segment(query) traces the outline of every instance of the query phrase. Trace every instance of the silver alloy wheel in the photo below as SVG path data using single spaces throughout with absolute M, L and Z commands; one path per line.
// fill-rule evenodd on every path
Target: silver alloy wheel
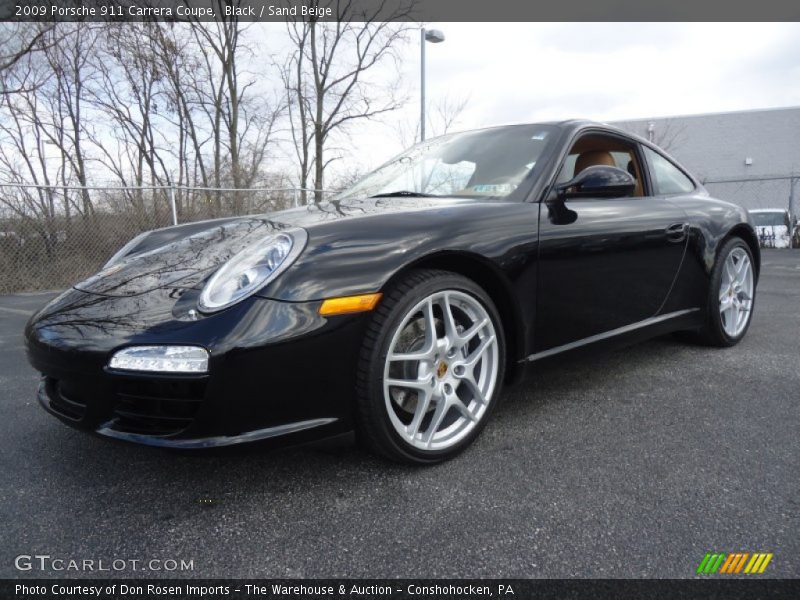
M 472 431 L 487 410 L 497 385 L 500 355 L 495 327 L 487 310 L 477 299 L 462 291 L 444 290 L 430 295 L 418 303 L 406 314 L 393 335 L 385 363 L 383 382 L 385 404 L 394 429 L 409 444 L 421 450 L 440 450 L 452 447 Z
M 750 318 L 753 301 L 754 280 L 751 261 L 746 251 L 740 247 L 736 247 L 726 257 L 720 283 L 719 298 L 719 308 L 723 327 L 727 335 L 734 338 L 741 334 L 745 328 Z

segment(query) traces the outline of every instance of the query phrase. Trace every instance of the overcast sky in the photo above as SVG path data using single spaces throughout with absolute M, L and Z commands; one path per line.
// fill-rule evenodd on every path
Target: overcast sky
M 587 24 L 487 23 L 430 23 L 427 27 L 442 29 L 447 40 L 440 44 L 427 44 L 427 94 L 431 104 L 446 96 L 470 99 L 458 123 L 458 130 L 498 124 L 572 118 L 611 120 L 800 105 L 800 24 L 591 23 Z M 415 123 L 419 112 L 419 44 L 417 36 L 403 51 L 404 87 L 411 101 L 404 111 L 378 124 L 352 132 L 353 143 L 370 157 L 364 163 L 374 166 L 401 150 L 400 136 L 396 134 L 398 119 Z
M 442 24 L 434 25 L 443 30 L 447 38 L 444 43 L 427 47 L 430 97 L 450 91 L 471 96 L 466 125 L 580 117 L 604 120 L 800 105 L 800 24 L 687 24 L 683 23 L 567 24 Z

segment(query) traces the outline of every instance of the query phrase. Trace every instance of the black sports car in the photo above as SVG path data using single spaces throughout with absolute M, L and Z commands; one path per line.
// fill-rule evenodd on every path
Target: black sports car
M 295 443 L 353 432 L 373 450 L 395 460 L 429 464 L 453 456 L 476 437 L 499 400 L 502 384 L 516 379 L 524 366 L 560 353 L 676 332 L 712 345 L 731 346 L 742 339 L 750 323 L 759 268 L 759 243 L 745 210 L 710 196 L 699 182 L 656 146 L 611 127 L 582 121 L 491 128 L 432 139 L 391 160 L 332 201 L 269 214 L 195 223 L 147 232 L 126 245 L 101 272 L 62 294 L 32 318 L 26 329 L 29 360 L 44 375 L 37 395 L 43 407 L 66 423 L 104 436 L 165 447 L 198 448 L 269 439 Z

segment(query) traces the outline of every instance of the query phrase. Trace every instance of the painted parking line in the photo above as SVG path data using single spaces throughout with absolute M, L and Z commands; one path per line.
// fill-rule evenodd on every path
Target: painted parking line
M 31 316 L 36 311 L 32 311 L 20 309 L 5 307 L 0 306 L 0 311 L 26 316 Z

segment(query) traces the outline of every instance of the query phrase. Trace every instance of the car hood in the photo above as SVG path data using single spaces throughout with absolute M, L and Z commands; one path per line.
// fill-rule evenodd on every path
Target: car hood
M 207 228 L 165 243 L 121 261 L 74 286 L 81 291 L 110 296 L 130 296 L 169 286 L 182 287 L 192 287 L 201 281 L 235 254 L 269 234 L 285 229 L 285 225 L 263 218 L 243 218 L 219 223 L 209 222 Z
M 351 201 L 319 203 L 264 215 L 221 220 L 192 225 L 189 235 L 181 227 L 159 230 L 157 247 L 145 249 L 75 285 L 80 291 L 109 296 L 131 296 L 166 287 L 196 288 L 219 267 L 237 253 L 268 235 L 296 227 L 307 229 L 312 236 L 315 227 L 326 225 L 344 219 L 364 219 L 374 215 L 394 212 L 403 213 L 420 210 L 452 209 L 455 205 L 475 202 L 466 199 L 391 198 L 380 198 Z
M 440 210 L 451 210 L 458 206 L 475 204 L 479 200 L 456 197 L 450 198 L 400 197 L 391 197 L 371 198 L 317 203 L 273 213 L 269 217 L 281 222 L 306 228 L 346 219 L 367 219 L 372 216 L 383 215 L 390 213 L 407 213 L 417 211 Z

